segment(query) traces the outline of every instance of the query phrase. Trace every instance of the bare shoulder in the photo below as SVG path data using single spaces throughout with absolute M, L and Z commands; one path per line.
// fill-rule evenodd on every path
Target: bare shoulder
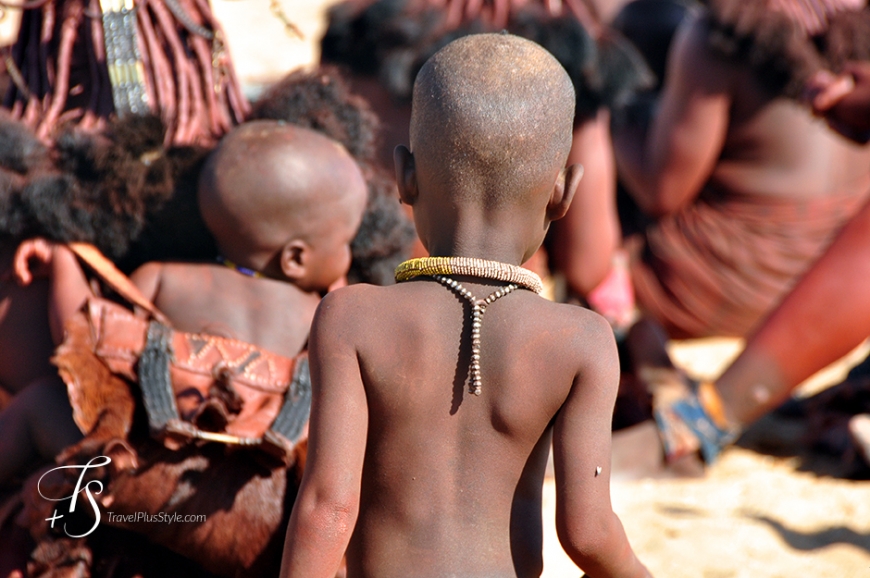
M 139 267 L 131 274 L 131 278 L 135 280 L 148 278 L 160 275 L 165 267 L 166 264 L 161 262 L 152 261 L 144 264 Z
M 571 304 L 558 303 L 544 300 L 540 303 L 541 313 L 549 322 L 556 322 L 560 324 L 562 330 L 575 337 L 599 340 L 608 340 L 613 338 L 612 330 L 604 317 L 587 308 Z
M 710 45 L 710 25 L 706 17 L 698 15 L 688 19 L 680 26 L 668 59 L 668 76 L 673 77 L 679 82 L 706 88 L 709 90 L 724 91 L 731 88 L 739 68 L 733 61 L 713 51 Z
M 589 309 L 574 305 L 556 303 L 544 300 L 536 300 L 536 310 L 527 313 L 526 317 L 535 319 L 542 325 L 535 330 L 551 332 L 554 336 L 553 347 L 560 346 L 572 352 L 575 360 L 581 365 L 614 355 L 616 351 L 615 339 L 609 323 L 600 315 Z
M 139 267 L 132 273 L 130 277 L 132 281 L 145 297 L 153 301 L 158 292 L 163 275 L 165 265 L 160 262 L 149 262 Z
M 201 277 L 203 272 L 214 269 L 224 270 L 222 266 L 209 263 L 179 262 L 161 262 L 153 261 L 142 265 L 132 273 L 131 278 L 137 286 L 141 284 L 146 285 L 155 281 L 162 284 L 176 285 L 190 289 L 190 284 L 193 279 Z
M 321 326 L 358 325 L 357 321 L 371 320 L 373 311 L 379 310 L 384 302 L 389 288 L 365 284 L 354 284 L 330 292 L 321 300 L 315 315 L 314 323 Z
M 361 283 L 359 284 L 349 285 L 327 293 L 322 299 L 319 308 L 325 312 L 323 313 L 332 312 L 331 314 L 346 314 L 358 308 L 368 306 L 375 300 L 381 300 L 386 288 L 378 286 Z

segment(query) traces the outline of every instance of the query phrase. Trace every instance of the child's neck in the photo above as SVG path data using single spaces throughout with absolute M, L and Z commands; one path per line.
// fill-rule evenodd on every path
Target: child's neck
M 433 256 L 446 256 L 469 257 L 501 262 L 519 266 L 535 252 L 530 246 L 527 229 L 513 221 L 513 215 L 505 211 L 489 212 L 476 208 L 464 211 L 461 207 L 442 215 L 437 215 L 435 221 L 436 225 L 426 228 L 424 240 L 429 254 Z
M 263 272 L 242 266 L 218 254 L 216 260 L 218 263 L 243 275 L 254 278 L 263 278 L 267 276 L 262 273 Z
M 277 290 L 282 293 L 290 292 L 296 294 L 300 300 L 316 303 L 322 298 L 321 292 L 300 287 L 289 278 L 271 275 L 267 272 L 247 268 L 218 255 L 216 262 L 218 270 L 225 272 L 225 276 L 249 287 L 255 287 L 261 292 L 273 292 Z
M 219 253 L 215 260 L 217 264 L 242 276 L 253 279 L 265 279 L 293 285 L 295 285 L 291 280 L 266 269 L 259 269 L 246 266 L 230 259 Z
M 429 254 L 433 256 L 456 257 L 469 257 L 494 261 L 515 265 L 520 265 L 525 261 L 524 254 L 524 249 L 505 243 L 500 239 L 477 238 L 473 239 L 447 238 L 428 243 Z

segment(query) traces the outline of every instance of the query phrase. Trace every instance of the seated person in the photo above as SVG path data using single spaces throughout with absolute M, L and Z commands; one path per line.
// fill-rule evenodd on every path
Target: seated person
M 866 287 L 870 272 L 870 204 L 866 204 L 843 228 L 823 255 L 749 337 L 745 348 L 714 382 L 702 384 L 695 392 L 686 391 L 666 405 L 666 414 L 678 422 L 683 422 L 687 435 L 667 449 L 673 456 L 706 447 L 705 453 L 712 458 L 743 429 L 783 403 L 799 384 L 818 371 L 846 355 L 870 335 L 870 301 Z M 838 75 L 826 71 L 813 77 L 807 88 L 814 111 L 840 132 L 851 137 L 870 132 L 870 63 L 850 61 Z M 870 464 L 870 421 L 864 413 L 851 419 L 850 430 L 862 455 Z M 690 427 L 692 417 L 705 419 L 714 426 L 703 429 Z
M 630 286 L 648 319 L 626 340 L 629 362 L 648 390 L 661 390 L 654 404 L 665 404 L 671 384 L 679 389 L 682 378 L 674 372 L 645 372 L 643 367 L 673 369 L 662 347 L 666 339 L 717 336 L 749 337 L 868 199 L 870 192 L 870 148 L 829 130 L 801 100 L 804 84 L 812 72 L 838 55 L 820 51 L 818 46 L 836 46 L 844 54 L 862 49 L 858 40 L 853 47 L 824 40 L 851 37 L 843 31 L 855 23 L 869 21 L 862 2 L 822 2 L 809 4 L 792 1 L 749 4 L 728 0 L 715 0 L 705 10 L 682 24 L 670 53 L 666 78 L 656 113 L 646 133 L 639 126 L 619 128 L 614 135 L 620 177 L 642 213 L 631 224 L 639 232 L 625 242 L 632 251 Z M 694 438 L 659 410 L 659 424 L 667 447 L 682 446 L 676 439 Z M 714 443 L 703 452 L 711 460 L 716 452 Z M 652 321 L 664 326 L 663 334 L 649 327 Z M 726 427 L 722 440 L 733 439 L 733 433 Z M 686 452 L 666 450 L 671 459 Z M 703 394 L 713 399 L 712 390 L 704 387 Z M 646 404 L 646 390 L 639 396 Z
M 326 296 L 318 309 L 311 335 L 312 411 L 308 463 L 286 537 L 281 577 L 332 578 L 347 551 L 347 576 L 538 576 L 542 570 L 541 489 L 551 440 L 554 450 L 557 493 L 557 525 L 562 544 L 575 562 L 594 577 L 640 577 L 650 575 L 632 551 L 609 501 L 610 425 L 618 378 L 615 344 L 605 320 L 587 310 L 542 299 L 540 278 L 519 266 L 538 249 L 551 222 L 565 215 L 582 175 L 578 164 L 564 168 L 571 147 L 574 111 L 573 87 L 564 69 L 541 46 L 508 34 L 481 34 L 457 39 L 435 54 L 419 72 L 413 93 L 410 144 L 396 148 L 396 171 L 401 199 L 413 207 L 418 234 L 432 257 L 406 262 L 398 268 L 396 286 L 353 285 Z
M 795 10 L 747 6 L 730 0 L 717 0 L 702 14 L 685 22 L 675 40 L 657 113 L 645 135 L 630 126 L 615 132 L 616 155 L 620 178 L 646 217 L 631 270 L 633 285 L 641 309 L 663 324 L 670 337 L 746 336 L 823 251 L 870 195 L 870 146 L 861 146 L 827 129 L 798 98 L 808 63 L 823 62 L 827 55 L 816 52 L 816 42 L 844 19 L 865 17 L 856 3 L 812 3 L 822 14 L 803 14 L 810 4 L 789 0 L 769 5 L 795 6 Z M 783 70 L 782 62 L 791 63 L 792 69 Z

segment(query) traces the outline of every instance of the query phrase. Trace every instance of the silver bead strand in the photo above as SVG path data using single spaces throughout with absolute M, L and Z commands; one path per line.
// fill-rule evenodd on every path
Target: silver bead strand
M 512 292 L 519 287 L 515 284 L 510 284 L 495 291 L 484 299 L 477 299 L 470 291 L 455 280 L 441 275 L 432 276 L 441 284 L 452 290 L 471 304 L 472 317 L 471 324 L 471 358 L 469 370 L 470 378 L 469 393 L 480 396 L 482 390 L 481 367 L 480 361 L 481 357 L 481 346 L 480 333 L 482 325 L 482 318 L 487 306 L 502 297 Z

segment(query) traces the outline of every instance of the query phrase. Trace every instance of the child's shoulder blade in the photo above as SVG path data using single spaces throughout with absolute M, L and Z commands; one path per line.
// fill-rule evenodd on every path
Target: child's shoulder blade
M 541 316 L 554 325 L 553 329 L 559 334 L 563 336 L 562 342 L 582 357 L 594 357 L 604 351 L 615 348 L 615 338 L 611 327 L 604 317 L 589 309 L 575 305 L 547 302 L 543 306 L 547 312 Z

